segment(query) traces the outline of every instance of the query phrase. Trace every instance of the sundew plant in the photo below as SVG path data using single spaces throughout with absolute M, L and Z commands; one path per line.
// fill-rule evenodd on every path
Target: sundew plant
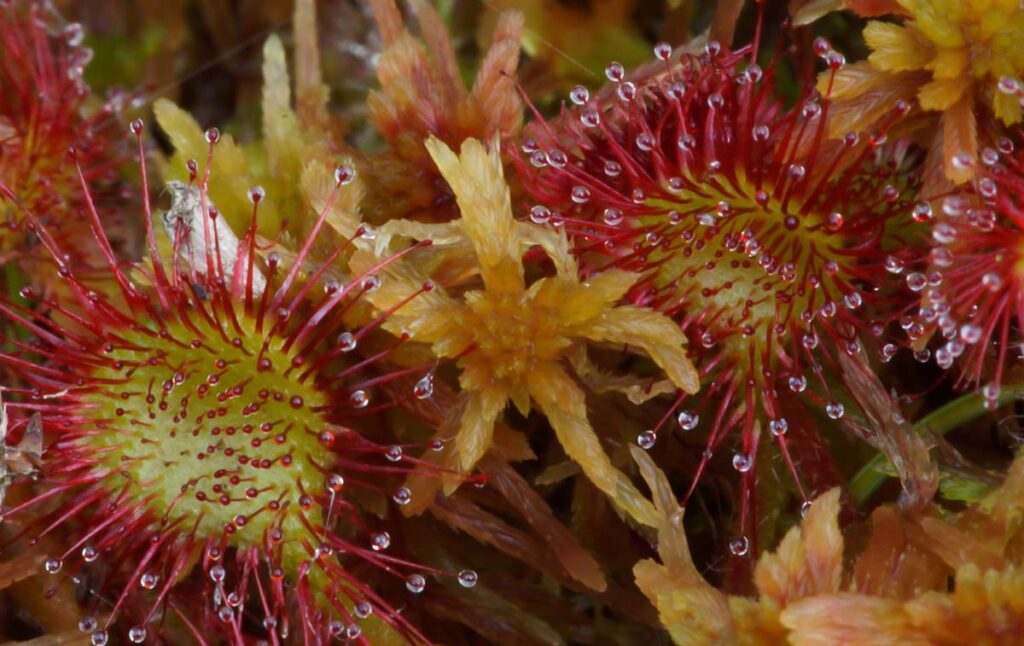
M 885 0 L 506 2 L 410 0 L 284 0 L 253 4 L 0 1 L 0 641 L 35 643 L 255 645 L 314 644 L 1024 644 L 1024 367 L 1024 132 L 1024 10 L 1018 1 Z

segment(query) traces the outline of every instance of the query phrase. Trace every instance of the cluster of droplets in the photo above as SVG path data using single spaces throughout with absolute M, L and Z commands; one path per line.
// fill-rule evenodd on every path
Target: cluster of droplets
M 931 225 L 931 245 L 927 256 L 912 268 L 893 261 L 885 266 L 894 275 L 904 274 L 908 289 L 920 295 L 920 305 L 916 312 L 901 317 L 900 324 L 910 342 L 921 345 L 931 337 L 931 348 L 919 348 L 914 355 L 920 361 L 933 360 L 941 370 L 959 369 L 961 383 L 976 385 L 988 408 L 998 407 L 1001 391 L 1000 382 L 1010 344 L 1010 328 L 1016 321 L 1023 296 L 1018 288 L 1024 253 L 1024 230 L 1018 206 L 1021 194 L 1019 165 L 1013 155 L 1015 145 L 1007 138 L 1000 138 L 994 147 L 986 147 L 981 151 L 977 178 L 969 188 L 936 200 L 938 208 L 932 203 L 922 201 L 913 211 L 915 221 Z M 975 162 L 965 155 L 955 155 L 955 162 L 964 167 L 973 167 Z M 885 346 L 882 353 L 888 358 L 896 352 L 891 346 Z
M 912 252 L 898 252 L 883 260 L 882 235 L 894 217 L 921 222 L 932 220 L 927 208 L 906 203 L 907 185 L 897 173 L 902 154 L 885 146 L 887 125 L 865 139 L 853 132 L 833 143 L 827 134 L 828 99 L 810 91 L 788 110 L 765 89 L 775 71 L 750 62 L 750 51 L 732 52 L 711 41 L 700 55 L 687 52 L 676 58 L 668 44 L 656 44 L 653 54 L 665 69 L 632 78 L 619 62 L 606 66 L 607 90 L 595 95 L 582 85 L 571 89 L 562 115 L 523 141 L 517 166 L 530 199 L 528 214 L 532 223 L 564 230 L 586 272 L 618 267 L 644 275 L 627 298 L 662 311 L 678 321 L 691 340 L 690 351 L 709 366 L 700 400 L 689 406 L 682 395 L 657 424 L 634 437 L 641 449 L 652 450 L 674 415 L 682 432 L 693 431 L 707 406 L 741 406 L 758 400 L 761 412 L 740 416 L 736 410 L 717 410 L 700 429 L 708 438 L 688 494 L 728 434 L 723 424 L 742 424 L 741 439 L 731 457 L 731 467 L 752 487 L 757 450 L 754 422 L 766 426 L 790 469 L 802 498 L 808 500 L 787 447 L 794 439 L 781 400 L 819 407 L 829 420 L 844 420 L 849 403 L 826 374 L 825 365 L 835 365 L 837 353 L 865 361 L 862 337 L 886 334 L 889 294 L 879 294 L 883 264 L 892 271 L 907 264 Z M 820 37 L 813 49 L 833 74 L 845 65 L 845 57 Z M 748 554 L 747 539 L 729 547 L 734 555 Z M 906 101 L 894 106 L 894 119 L 911 109 Z M 902 293 L 913 294 L 919 277 L 915 276 Z
M 128 309 L 80 283 L 73 266 L 61 262 L 59 273 L 88 312 L 81 319 L 83 345 L 66 344 L 58 326 L 49 337 L 49 354 L 77 386 L 74 397 L 61 390 L 41 404 L 47 426 L 64 435 L 60 450 L 50 452 L 47 469 L 79 471 L 82 464 L 94 464 L 87 478 L 50 478 L 53 490 L 72 494 L 84 484 L 92 485 L 88 499 L 63 513 L 95 512 L 82 540 L 65 554 L 42 562 L 45 573 L 81 580 L 77 572 L 99 561 L 138 568 L 124 581 L 112 575 L 109 589 L 92 596 L 97 603 L 113 590 L 117 600 L 103 627 L 90 615 L 79 624 L 95 644 L 108 643 L 112 623 L 126 598 L 140 590 L 158 599 L 172 598 L 180 577 L 173 575 L 196 546 L 206 542 L 202 567 L 209 577 L 211 612 L 231 632 L 241 629 L 243 603 L 252 596 L 250 576 L 240 577 L 236 590 L 225 587 L 236 568 L 224 556 L 230 548 L 254 573 L 265 565 L 271 599 L 261 595 L 267 631 L 286 639 L 291 603 L 280 594 L 282 580 L 295 584 L 300 571 L 320 568 L 330 580 L 342 575 L 333 555 L 348 554 L 405 578 L 406 588 L 417 595 L 425 589 L 428 576 L 453 576 L 465 589 L 477 585 L 477 572 L 465 569 L 453 574 L 382 555 L 393 543 L 388 531 L 370 531 L 365 546 L 333 533 L 333 523 L 352 520 L 354 505 L 342 500 L 347 478 L 329 470 L 334 456 L 372 474 L 374 457 L 382 459 L 381 473 L 437 474 L 437 469 L 407 454 L 412 445 L 378 445 L 341 424 L 347 414 L 330 399 L 337 391 L 346 396 L 349 410 L 365 409 L 370 403 L 369 385 L 387 383 L 392 376 L 348 385 L 367 358 L 346 359 L 375 324 L 327 335 L 328 326 L 344 324 L 330 313 L 347 295 L 352 300 L 381 287 L 378 274 L 358 275 L 347 288 L 334 280 L 324 281 L 322 297 L 310 284 L 252 294 L 253 274 L 265 271 L 270 288 L 291 283 L 310 245 L 287 270 L 276 253 L 267 255 L 265 269 L 254 266 L 240 292 L 221 273 L 228 264 L 218 257 L 169 272 L 151 243 L 153 293 L 144 296 L 112 260 L 110 282 L 119 286 Z M 356 620 L 376 613 L 407 635 L 419 633 L 364 584 L 349 577 L 345 588 L 368 598 L 354 598 Z M 434 396 L 434 371 L 430 367 L 411 388 L 410 397 L 421 400 Z M 358 637 L 363 629 L 356 623 L 331 620 L 326 630 L 333 636 Z M 127 629 L 128 641 L 143 643 L 156 605 L 144 622 Z M 338 190 L 353 182 L 355 170 L 343 165 L 334 171 Z M 413 501 L 413 491 L 402 485 L 394 489 L 390 499 L 401 507 Z M 247 192 L 255 215 L 267 194 L 257 185 Z M 254 227 L 237 244 L 240 254 L 255 250 Z M 15 363 L 29 383 L 40 380 L 30 361 Z M 174 233 L 174 257 L 189 233 L 180 220 Z M 142 153 L 143 122 L 135 119 L 128 126 Z M 93 212 L 93 229 L 101 247 L 110 248 L 101 225 Z M 61 259 L 59 245 L 40 228 L 47 251 Z M 204 134 L 212 155 L 221 133 L 213 127 Z M 200 192 L 207 217 L 217 225 L 218 211 Z M 73 423 L 60 418 L 70 410 L 91 411 Z M 197 162 L 187 164 L 192 181 L 199 179 Z M 369 226 L 356 233 L 365 241 L 375 235 Z M 36 299 L 35 289 L 25 287 L 21 296 Z M 429 449 L 443 451 L 445 442 L 435 441 Z M 294 316 L 306 306 L 314 316 Z M 5 514 L 32 507 L 32 500 Z M 41 394 L 54 385 L 48 377 Z M 18 314 L 34 321 L 30 310 Z

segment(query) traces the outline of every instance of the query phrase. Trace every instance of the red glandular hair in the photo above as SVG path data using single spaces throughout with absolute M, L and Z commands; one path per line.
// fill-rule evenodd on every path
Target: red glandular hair
M 933 331 L 934 358 L 939 368 L 950 369 L 956 365 L 959 373 L 958 384 L 965 387 L 978 387 L 990 406 L 996 405 L 1007 368 L 1021 356 L 1020 326 L 1024 320 L 1024 161 L 1008 138 L 998 141 L 998 149 L 988 148 L 983 151 L 977 179 L 953 195 L 945 197 L 935 215 L 927 269 L 908 274 L 907 282 L 922 295 L 922 305 L 916 316 L 907 318 L 904 325 L 913 340 Z
M 92 52 L 81 44 L 83 36 L 81 25 L 63 23 L 47 2 L 15 1 L 0 5 L 0 180 L 14 195 L 0 195 L 0 266 L 13 259 L 32 260 L 32 252 L 25 247 L 23 210 L 16 205 L 21 202 L 61 243 L 64 253 L 79 253 L 82 241 L 90 238 L 86 219 L 81 216 L 82 203 L 74 166 L 67 162 L 67 149 L 75 147 L 84 172 L 95 192 L 108 193 L 113 187 L 112 170 L 124 157 L 117 152 L 116 115 L 125 99 L 119 94 L 103 105 L 90 106 L 90 89 L 81 76 Z
M 304 269 L 331 204 L 327 204 L 289 268 L 272 253 L 264 264 L 257 260 L 256 225 L 262 189 L 252 189 L 253 224 L 237 244 L 206 199 L 206 176 L 197 187 L 172 187 L 198 208 L 187 214 L 176 204 L 162 219 L 173 226 L 173 260 L 161 258 L 148 199 L 145 203 L 149 264 L 119 263 L 92 207 L 87 214 L 108 274 L 106 282 L 82 278 L 47 229 L 24 214 L 55 262 L 71 297 L 61 300 L 39 296 L 26 287 L 21 296 L 36 301 L 31 309 L 9 302 L 0 303 L 0 314 L 35 341 L 5 340 L 17 350 L 0 356 L 30 387 L 6 393 L 15 436 L 39 412 L 45 430 L 41 493 L 3 512 L 3 518 L 25 521 L 23 534 L 39 538 L 59 530 L 67 548 L 46 560 L 45 569 L 56 576 L 77 576 L 97 559 L 109 572 L 92 599 L 101 618 L 83 620 L 95 644 L 106 643 L 112 629 L 122 629 L 130 642 L 140 642 L 160 630 L 160 616 L 175 612 L 200 638 L 213 633 L 237 645 L 255 640 L 319 643 L 337 636 L 360 642 L 379 639 L 388 631 L 418 643 L 427 639 L 366 582 L 395 576 L 412 593 L 422 592 L 427 576 L 447 574 L 390 555 L 385 520 L 364 517 L 350 492 L 389 497 L 401 505 L 411 496 L 399 479 L 427 467 L 395 445 L 383 445 L 355 430 L 361 418 L 394 402 L 373 400 L 383 383 L 430 369 L 387 370 L 385 360 L 405 339 L 362 357 L 357 346 L 387 315 L 354 327 L 348 322 L 362 295 L 380 285 L 375 275 L 354 276 L 347 284 L 327 279 L 338 256 L 355 242 L 342 240 L 315 270 Z M 345 166 L 336 172 L 338 194 L 353 175 Z M 475 585 L 476 574 L 468 570 L 455 574 L 463 586 Z M 218 133 L 210 130 L 209 168 Z M 431 391 L 417 387 L 407 397 L 428 397 Z M 84 172 L 78 171 L 82 190 L 88 190 Z M 131 128 L 139 137 L 143 126 L 136 120 Z
M 688 334 L 706 385 L 698 401 L 684 410 L 682 396 L 660 422 L 661 427 L 675 414 L 684 431 L 704 424 L 708 438 L 687 498 L 717 451 L 728 443 L 731 429 L 740 429 L 732 461 L 744 480 L 740 534 L 730 547 L 737 556 L 748 553 L 760 425 L 769 430 L 803 497 L 807 497 L 797 466 L 816 489 L 829 470 L 826 449 L 810 426 L 809 403 L 836 420 L 844 416 L 844 396 L 826 376 L 840 352 L 863 357 L 862 335 L 882 333 L 886 314 L 899 308 L 886 289 L 886 263 L 902 263 L 901 252 L 887 252 L 900 238 L 888 238 L 909 209 L 904 195 L 913 191 L 906 173 L 896 174 L 907 151 L 906 145 L 885 146 L 885 132 L 830 141 L 827 135 L 828 100 L 815 94 L 804 94 L 791 109 L 775 94 L 774 69 L 751 64 L 751 50 L 727 51 L 710 42 L 703 53 L 675 55 L 664 43 L 654 49 L 661 62 L 630 79 L 616 62 L 605 70 L 612 83 L 593 98 L 580 86 L 571 93 L 572 104 L 555 120 L 533 124 L 517 164 L 520 184 L 531 200 L 530 217 L 536 222 L 563 227 L 586 272 L 614 266 L 642 273 L 643 279 L 630 295 L 634 302 L 655 307 L 673 317 Z M 834 70 L 842 66 L 843 58 L 820 39 L 815 50 Z M 652 446 L 659 427 L 639 436 L 640 445 Z M 904 104 L 893 105 L 894 117 L 908 110 Z

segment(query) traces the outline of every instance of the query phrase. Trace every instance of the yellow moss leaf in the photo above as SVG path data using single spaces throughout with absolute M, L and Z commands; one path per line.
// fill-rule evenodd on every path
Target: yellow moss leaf
M 917 94 L 921 107 L 926 110 L 943 111 L 954 105 L 964 94 L 968 89 L 970 84 L 968 78 L 964 76 L 945 79 L 936 79 L 922 86 Z
M 977 122 L 973 107 L 975 102 L 968 92 L 962 95 L 944 114 L 942 120 L 942 130 L 945 174 L 948 179 L 958 184 L 966 182 L 973 178 L 978 156 L 978 145 Z M 967 165 L 954 163 L 955 159 L 962 154 L 974 163 Z
M 662 563 L 651 560 L 640 561 L 633 567 L 637 585 L 658 609 L 660 619 L 676 644 L 698 646 L 710 644 L 734 644 L 737 637 L 727 598 L 703 579 L 694 567 L 682 523 L 683 511 L 678 505 L 665 476 L 654 464 L 649 455 L 637 447 L 631 447 L 631 453 L 653 495 L 657 517 L 655 525 L 658 531 L 658 550 Z
M 624 474 L 613 466 L 593 429 L 587 420 L 584 394 L 561 368 L 553 364 L 543 364 L 535 367 L 527 377 L 530 394 L 550 423 L 567 455 L 579 464 L 589 479 L 621 509 L 639 523 L 654 526 L 659 521 L 655 509 Z
M 509 189 L 504 180 L 503 169 L 496 142 L 489 153 L 480 141 L 470 139 L 465 141 L 458 156 L 440 140 L 431 136 L 426 143 L 427 149 L 442 174 L 455 193 L 461 215 L 461 226 L 473 243 L 481 269 L 482 276 L 489 289 L 508 292 L 524 290 L 524 283 L 518 227 L 512 215 Z
M 468 400 L 460 420 L 460 427 L 455 439 L 455 444 L 458 451 L 460 468 L 465 472 L 471 471 L 482 456 L 490 448 L 493 438 L 495 422 L 508 400 L 508 393 L 495 385 L 467 394 Z
M 580 327 L 579 334 L 591 340 L 631 345 L 643 349 L 666 373 L 672 381 L 684 391 L 691 394 L 698 392 L 700 385 L 699 375 L 691 360 L 687 357 L 684 348 L 686 340 L 678 326 L 665 316 L 653 311 L 637 307 L 623 306 L 607 310 L 595 320 Z
M 844 593 L 821 595 L 798 601 L 784 610 L 781 616 L 782 624 L 790 630 L 790 642 L 795 646 L 819 646 L 823 644 L 870 644 L 874 646 L 928 646 L 931 642 L 912 635 L 899 603 L 890 600 Z
M 865 41 L 872 50 L 868 60 L 878 69 L 893 72 L 908 71 L 921 69 L 931 61 L 936 53 L 910 29 L 896 24 L 872 21 L 865 28 L 863 33 Z
M 812 595 L 838 592 L 842 574 L 843 540 L 838 525 L 840 491 L 836 487 L 815 500 L 800 526 L 790 530 L 774 553 L 764 555 L 757 564 L 754 574 L 755 583 L 762 598 L 771 598 L 782 608 L 796 599 Z

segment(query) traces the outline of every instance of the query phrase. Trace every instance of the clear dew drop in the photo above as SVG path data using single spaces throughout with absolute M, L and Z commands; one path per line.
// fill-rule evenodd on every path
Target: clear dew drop
M 919 202 L 913 207 L 912 216 L 913 220 L 920 223 L 925 223 L 931 221 L 933 217 L 933 210 L 929 202 Z
M 619 82 L 625 77 L 625 71 L 623 65 L 617 62 L 611 62 L 605 69 L 605 75 L 610 81 Z
M 551 212 L 549 208 L 543 205 L 534 205 L 530 210 L 530 218 L 533 223 L 539 225 L 546 225 L 550 220 L 551 216 Z
M 968 323 L 960 327 L 960 337 L 966 344 L 977 344 L 981 339 L 983 331 L 980 326 Z
M 109 637 L 108 632 L 104 630 L 100 630 L 93 633 L 91 637 L 91 644 L 94 646 L 104 646 L 108 643 Z
M 353 611 L 355 616 L 360 619 L 365 619 L 371 615 L 373 611 L 372 605 L 368 602 L 363 601 L 356 604 Z
M 248 198 L 251 203 L 256 204 L 260 203 L 264 199 L 266 194 L 265 189 L 261 186 L 256 185 L 250 188 L 248 192 Z
M 357 341 L 354 335 L 349 332 L 343 332 L 338 336 L 337 341 L 338 349 L 343 352 L 349 352 L 353 350 L 357 347 Z
M 753 457 L 742 453 L 737 453 L 733 456 L 732 463 L 734 469 L 741 473 L 746 473 L 750 471 L 754 463 Z
M 209 575 L 212 581 L 216 583 L 220 583 L 224 581 L 226 576 L 226 572 L 224 566 L 216 565 L 211 567 L 209 571 Z
M 153 573 L 144 573 L 140 578 L 139 583 L 141 588 L 148 590 L 153 590 L 157 585 L 159 581 L 159 576 Z
M 591 194 L 590 190 L 584 186 L 575 186 L 571 191 L 571 200 L 577 204 L 584 204 L 590 200 Z
M 371 538 L 371 547 L 373 550 L 378 552 L 386 550 L 390 547 L 391 542 L 391 538 L 388 532 L 381 532 L 374 534 Z
M 419 574 L 411 574 L 406 579 L 406 588 L 411 592 L 418 595 L 424 591 L 426 584 L 425 578 Z
M 98 557 L 98 551 L 94 547 L 86 545 L 88 546 L 83 547 L 81 551 L 81 556 L 83 560 L 88 563 L 94 562 Z
M 636 443 L 644 450 L 650 450 L 656 444 L 657 436 L 653 430 L 646 430 L 637 435 Z
M 845 410 L 843 404 L 834 401 L 828 403 L 826 406 L 826 413 L 829 418 L 834 419 L 839 419 L 843 417 Z
M 44 562 L 44 569 L 47 573 L 52 574 L 59 573 L 63 566 L 63 562 L 59 559 L 49 559 Z
M 991 292 L 997 292 L 1002 286 L 1003 282 L 1001 277 L 997 273 L 989 272 L 982 276 L 982 285 Z
M 356 408 L 365 408 L 369 403 L 369 395 L 363 390 L 356 390 L 351 393 L 349 398 L 352 406 Z
M 334 177 L 337 184 L 343 186 L 349 184 L 354 180 L 356 173 L 354 168 L 348 165 L 341 165 L 335 168 Z
M 590 97 L 589 91 L 585 87 L 577 85 L 570 91 L 569 96 L 570 100 L 576 105 L 583 106 L 589 101 Z
M 134 626 L 129 631 L 129 640 L 133 643 L 143 643 L 145 640 L 147 635 L 147 631 L 144 627 L 138 626 Z
M 94 618 L 90 616 L 86 616 L 78 622 L 78 628 L 81 632 L 86 633 L 92 633 L 97 627 L 97 622 Z
M 362 632 L 362 628 L 356 624 L 351 624 L 345 628 L 345 636 L 349 639 L 355 639 L 361 636 Z
M 806 518 L 806 517 L 812 506 L 811 502 L 806 500 L 801 504 L 800 511 L 801 518 Z
M 887 271 L 893 274 L 899 274 L 904 271 L 905 265 L 903 261 L 895 256 L 890 255 L 886 257 L 884 264 Z
M 690 431 L 696 428 L 700 420 L 699 414 L 688 410 L 683 410 L 677 416 L 677 423 L 683 431 Z
M 646 152 L 653 150 L 656 144 L 654 137 L 649 133 L 642 133 L 636 137 L 635 144 L 640 150 Z
M 777 418 L 769 421 L 769 431 L 774 437 L 784 436 L 788 431 L 788 421 L 784 418 Z
M 603 219 L 604 223 L 610 226 L 617 226 L 623 222 L 623 215 L 621 210 L 613 207 L 609 207 L 603 210 Z
M 995 383 L 988 383 L 981 388 L 981 395 L 987 400 L 994 401 L 998 399 L 1001 391 L 1000 386 Z
M 458 573 L 458 581 L 461 586 L 467 588 L 472 588 L 478 583 L 478 575 L 476 571 L 467 569 L 464 569 Z
M 730 540 L 728 547 L 730 552 L 735 556 L 741 557 L 746 555 L 749 550 L 749 540 L 744 536 L 740 536 Z
M 327 477 L 326 487 L 329 492 L 336 493 L 340 491 L 344 486 L 345 481 L 343 476 L 336 473 L 332 473 Z
M 988 177 L 985 177 L 978 181 L 978 190 L 981 195 L 986 198 L 989 199 L 995 198 L 998 193 L 998 187 L 994 180 Z
M 413 393 L 416 398 L 422 400 L 429 399 L 434 393 L 433 373 L 426 375 L 417 382 L 413 389 Z
M 620 100 L 627 102 L 631 101 L 636 97 L 637 91 L 636 85 L 633 83 L 628 81 L 620 84 L 617 89 L 616 93 Z
M 944 222 L 940 222 L 933 227 L 932 236 L 935 242 L 944 245 L 952 243 L 957 238 L 956 228 L 951 224 Z
M 394 462 L 398 462 L 402 460 L 403 456 L 403 451 L 401 447 L 396 445 L 393 445 L 388 447 L 385 451 L 385 458 L 389 461 Z
M 944 370 L 950 368 L 954 362 L 954 357 L 947 346 L 942 346 L 935 351 L 935 360 L 938 367 Z
M 586 109 L 580 116 L 580 121 L 583 126 L 590 128 L 594 128 L 600 125 L 600 113 L 595 109 Z
M 367 293 L 372 293 L 377 291 L 381 285 L 381 279 L 374 273 L 363 278 L 361 285 L 363 290 Z
M 85 31 L 81 23 L 74 22 L 66 25 L 63 29 L 63 35 L 66 44 L 71 47 L 79 47 L 84 40 Z
M 921 272 L 912 272 L 906 276 L 906 282 L 907 286 L 911 291 L 920 292 L 927 284 L 927 278 Z
M 802 393 L 807 387 L 807 378 L 803 375 L 793 375 L 788 380 L 788 386 L 791 392 Z
M 392 497 L 392 498 L 395 503 L 403 506 L 409 504 L 412 498 L 412 493 L 408 488 L 403 486 L 396 490 Z

